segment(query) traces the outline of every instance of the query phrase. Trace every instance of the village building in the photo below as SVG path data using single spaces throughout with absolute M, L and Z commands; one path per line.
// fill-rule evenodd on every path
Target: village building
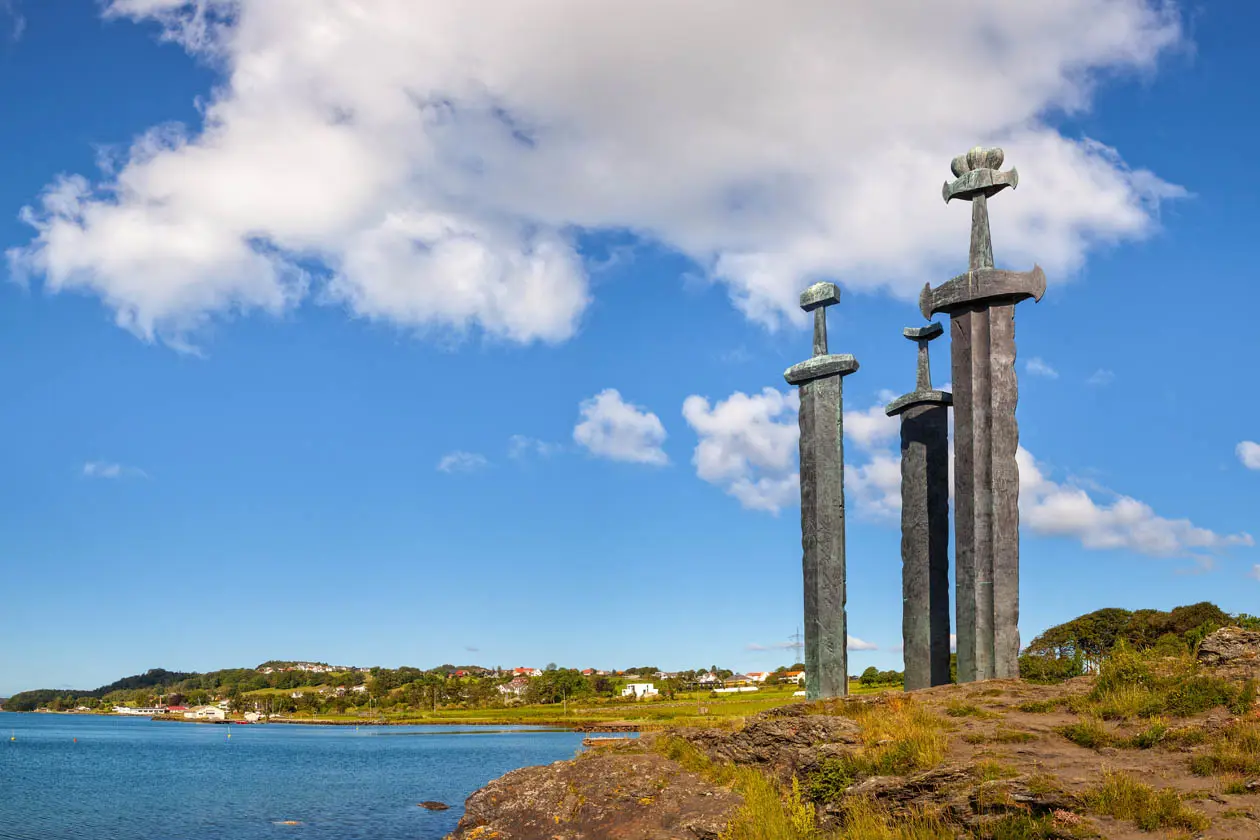
M 635 683 L 629 683 L 622 689 L 622 696 L 633 696 L 637 699 L 642 699 L 645 697 L 655 696 L 659 694 L 653 683 L 647 682 L 639 682 Z

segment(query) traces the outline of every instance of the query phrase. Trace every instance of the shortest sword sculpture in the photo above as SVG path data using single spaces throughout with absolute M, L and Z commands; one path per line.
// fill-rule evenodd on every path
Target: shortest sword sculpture
M 906 691 L 950 683 L 950 602 L 948 585 L 949 499 L 948 407 L 953 403 L 951 393 L 932 389 L 928 343 L 944 333 L 940 323 L 903 330 L 904 337 L 918 342 L 916 389 L 894 400 L 886 408 L 887 416 L 901 416 L 903 636 Z
M 803 291 L 800 300 L 801 309 L 814 312 L 813 357 L 786 370 L 785 381 L 800 388 L 800 473 L 804 594 L 806 695 L 810 700 L 847 695 L 848 689 L 846 599 L 842 378 L 859 368 L 854 355 L 833 355 L 828 352 L 825 308 L 839 302 L 840 292 L 834 283 L 818 283 Z

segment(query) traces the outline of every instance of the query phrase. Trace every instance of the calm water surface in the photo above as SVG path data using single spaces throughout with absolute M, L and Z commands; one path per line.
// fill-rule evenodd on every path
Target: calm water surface
M 515 727 L 400 726 L 380 727 L 271 725 L 203 725 L 84 715 L 0 713 L 0 839 L 9 840 L 259 840 L 277 838 L 300 840 L 437 840 L 456 827 L 465 797 L 492 779 L 516 768 L 570 758 L 580 749 L 582 734 Z M 432 812 L 416 807 L 422 800 L 438 800 L 452 806 L 450 811 Z M 280 825 L 285 820 L 301 821 L 299 826 Z

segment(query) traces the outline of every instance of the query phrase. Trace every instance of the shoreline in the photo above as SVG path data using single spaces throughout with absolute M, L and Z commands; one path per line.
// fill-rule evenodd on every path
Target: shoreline
M 321 726 L 457 726 L 480 727 L 525 727 L 586 733 L 641 733 L 645 724 L 626 721 L 616 721 L 545 719 L 526 721 L 490 717 L 471 720 L 383 720 L 379 719 L 349 720 L 277 719 L 254 722 L 247 722 L 235 719 L 220 720 L 209 720 L 157 715 L 152 716 L 120 715 L 112 712 L 38 711 L 12 711 L 8 714 L 36 715 L 89 716 L 111 718 L 137 717 L 154 721 L 211 725 L 267 725 L 271 724 Z

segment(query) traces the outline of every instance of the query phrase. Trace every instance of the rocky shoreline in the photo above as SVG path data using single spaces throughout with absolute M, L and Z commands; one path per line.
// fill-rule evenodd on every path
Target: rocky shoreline
M 1081 677 L 1055 686 L 1000 680 L 781 707 L 753 716 L 739 730 L 687 728 L 648 733 L 630 742 L 611 738 L 571 760 L 513 771 L 472 794 L 450 840 L 717 840 L 727 837 L 893 837 L 885 831 L 863 834 L 852 823 L 855 806 L 888 827 L 930 817 L 937 830 L 917 836 L 1139 839 L 1152 837 L 1152 826 L 1182 830 L 1166 836 L 1254 840 L 1260 833 L 1260 753 L 1248 760 L 1249 743 L 1260 744 L 1260 711 L 1253 686 L 1260 677 L 1260 633 L 1228 627 L 1208 637 L 1198 649 L 1199 671 L 1189 670 L 1171 696 L 1227 679 L 1241 691 L 1223 705 L 1210 702 L 1173 720 L 1136 716 L 1098 723 L 1096 677 Z M 811 829 L 772 834 L 731 831 L 747 824 L 753 803 L 738 780 L 751 769 L 787 802 L 797 795 L 795 815 L 806 814 Z M 1148 813 L 1126 813 L 1110 807 L 1100 793 L 1117 784 L 1159 806 Z M 928 731 L 940 733 L 940 751 L 926 764 L 900 760 L 899 748 Z M 1216 776 L 1210 768 L 1219 761 L 1234 761 L 1233 769 Z M 922 723 L 929 728 L 907 735 L 906 722 Z M 1093 741 L 1081 736 L 1097 725 Z M 872 755 L 891 760 L 872 764 Z

